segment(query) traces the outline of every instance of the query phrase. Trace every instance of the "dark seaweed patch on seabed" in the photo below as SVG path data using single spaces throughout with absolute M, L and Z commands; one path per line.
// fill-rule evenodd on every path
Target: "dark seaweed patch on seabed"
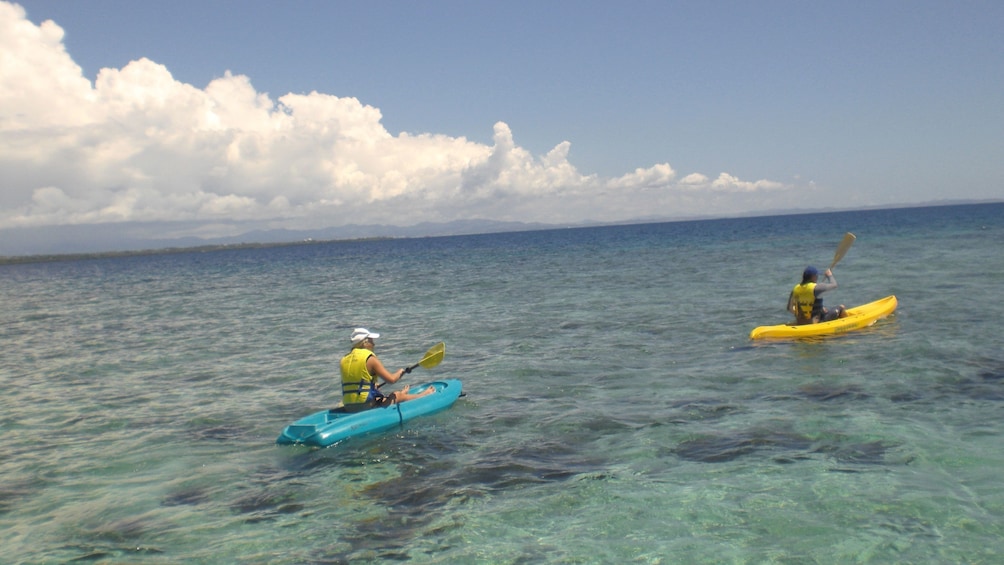
M 798 390 L 800 395 L 805 398 L 816 401 L 847 400 L 861 400 L 869 398 L 869 395 L 862 391 L 860 387 L 856 385 L 833 385 L 816 383 L 801 386 Z
M 407 512 L 416 508 L 420 513 L 429 507 L 436 508 L 455 498 L 479 496 L 489 492 L 563 481 L 581 475 L 597 476 L 603 474 L 605 461 L 585 454 L 565 442 L 543 441 L 527 445 L 491 449 L 479 455 L 475 460 L 462 464 L 457 459 L 417 461 L 407 463 L 401 478 L 372 485 L 366 489 L 367 494 L 391 508 Z
M 864 465 L 883 465 L 888 462 L 886 456 L 890 446 L 883 442 L 875 441 L 871 442 L 842 444 L 838 443 L 827 443 L 818 447 L 815 451 L 819 453 L 824 453 L 832 457 L 841 464 Z
M 201 504 L 209 500 L 209 495 L 207 489 L 203 488 L 188 488 L 182 490 L 176 491 L 168 494 L 161 502 L 161 506 L 184 506 L 182 505 L 195 506 Z
M 922 402 L 933 404 L 940 402 L 949 397 L 962 397 L 973 400 L 997 402 L 1004 401 L 1004 362 L 994 359 L 978 359 L 967 364 L 977 369 L 964 375 L 953 374 L 949 377 L 942 378 L 932 385 L 921 388 L 912 386 L 908 389 L 889 396 L 891 401 L 899 403 Z
M 940 384 L 940 391 L 962 395 L 975 400 L 1004 401 L 1004 366 L 993 369 L 988 369 L 981 371 L 973 377 Z
M 246 522 L 252 523 L 271 520 L 275 519 L 278 515 L 295 513 L 304 509 L 303 504 L 296 502 L 294 493 L 281 490 L 263 488 L 249 491 L 245 493 L 232 502 L 230 506 L 234 512 L 247 515 Z
M 76 556 L 69 559 L 70 562 L 78 562 L 99 561 L 124 557 L 131 560 L 144 556 L 161 555 L 167 552 L 158 547 L 145 544 L 144 540 L 157 537 L 157 532 L 162 531 L 165 525 L 141 518 L 126 518 L 83 529 L 78 538 L 84 540 L 65 545 L 61 549 Z
M 743 410 L 740 406 L 717 399 L 711 398 L 709 399 L 691 399 L 678 401 L 670 405 L 672 411 L 667 418 L 668 423 L 680 424 L 718 420 Z
M 201 441 L 219 441 L 230 442 L 241 438 L 247 434 L 246 428 L 238 425 L 213 425 L 197 428 L 192 432 L 196 440 Z
M 703 436 L 682 442 L 670 451 L 673 455 L 685 460 L 706 463 L 719 463 L 732 461 L 741 457 L 758 453 L 771 455 L 775 462 L 783 464 L 811 458 L 818 454 L 826 455 L 842 466 L 834 470 L 854 473 L 860 465 L 884 465 L 888 463 L 886 455 L 891 446 L 887 443 L 878 441 L 857 443 L 847 442 L 840 438 L 818 440 L 798 434 L 765 430 L 754 430 L 732 434 L 715 434 Z
M 340 541 L 351 545 L 349 551 L 337 551 L 326 558 L 347 560 L 361 552 L 371 552 L 386 560 L 408 559 L 407 553 L 416 540 L 460 525 L 443 518 L 448 506 L 497 491 L 525 488 L 583 477 L 601 479 L 607 476 L 601 460 L 585 455 L 568 445 L 554 440 L 527 445 L 489 450 L 472 461 L 460 463 L 458 458 L 435 458 L 435 453 L 441 446 L 431 449 L 423 455 L 402 463 L 402 476 L 368 486 L 362 493 L 387 510 L 387 516 L 379 520 L 366 520 L 343 526 Z
M 938 387 L 938 391 L 963 395 L 973 399 L 999 401 L 1004 400 L 1004 360 L 996 358 L 982 357 L 971 361 L 965 364 L 972 368 L 972 376 L 943 381 Z
M 684 460 L 708 463 L 715 463 L 731 461 L 743 456 L 756 452 L 770 451 L 783 453 L 786 458 L 790 458 L 792 453 L 809 454 L 814 443 L 811 438 L 792 433 L 756 430 L 733 434 L 707 435 L 682 442 L 670 452 Z
M 49 481 L 41 480 L 37 479 L 25 479 L 4 484 L 0 484 L 0 515 L 14 511 L 20 501 L 28 498 L 48 484 Z
M 297 500 L 301 484 L 296 480 L 303 476 L 302 472 L 295 471 L 291 472 L 283 469 L 261 468 L 250 476 L 247 485 L 240 488 L 240 494 L 229 503 L 230 508 L 234 513 L 246 515 L 245 520 L 250 523 L 274 520 L 278 515 L 297 513 L 304 509 L 304 505 Z

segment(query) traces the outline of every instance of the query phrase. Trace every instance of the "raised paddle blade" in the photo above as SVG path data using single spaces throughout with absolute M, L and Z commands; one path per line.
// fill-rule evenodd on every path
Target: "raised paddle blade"
M 445 342 L 440 342 L 428 350 L 423 358 L 420 360 L 419 365 L 428 369 L 437 366 L 443 359 L 445 355 Z
M 844 256 L 856 240 L 856 236 L 848 231 L 844 237 L 837 249 L 835 253 L 833 261 L 829 268 L 832 269 Z
M 445 342 L 440 342 L 428 350 L 420 361 L 416 364 L 406 368 L 404 373 L 409 373 L 414 369 L 420 366 L 428 369 L 437 366 L 443 359 L 445 355 Z

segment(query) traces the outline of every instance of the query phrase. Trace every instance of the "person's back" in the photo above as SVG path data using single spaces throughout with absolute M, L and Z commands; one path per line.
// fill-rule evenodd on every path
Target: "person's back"
M 429 387 L 417 394 L 409 394 L 409 386 L 385 396 L 379 391 L 378 378 L 387 383 L 397 383 L 407 371 L 403 368 L 393 372 L 388 371 L 374 353 L 375 340 L 381 336 L 364 328 L 356 328 L 350 337 L 352 348 L 341 360 L 340 365 L 343 410 L 350 412 L 362 411 L 373 407 L 408 401 L 434 392 L 434 388 Z
M 845 309 L 843 305 L 830 310 L 823 307 L 823 300 L 819 297 L 823 293 L 837 288 L 837 283 L 830 269 L 826 270 L 824 274 L 828 282 L 818 283 L 818 272 L 815 267 L 809 266 L 803 272 L 802 281 L 794 287 L 789 297 L 787 309 L 795 315 L 795 325 L 801 325 L 833 320 L 846 315 Z
M 814 289 L 817 283 L 810 281 L 804 281 L 794 287 L 790 295 L 788 309 L 794 314 L 796 319 L 795 324 L 798 325 L 808 324 L 813 322 L 813 311 L 816 300 Z
M 367 365 L 369 358 L 375 354 L 371 349 L 363 347 L 355 347 L 341 359 L 340 366 L 342 393 L 342 400 L 345 407 L 362 409 L 366 407 L 371 395 L 376 395 L 376 384 L 373 375 L 369 372 Z

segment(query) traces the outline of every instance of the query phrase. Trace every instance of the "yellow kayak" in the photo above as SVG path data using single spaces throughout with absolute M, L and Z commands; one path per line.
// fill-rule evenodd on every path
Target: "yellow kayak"
M 779 338 L 783 339 L 838 334 L 856 330 L 872 325 L 878 320 L 890 315 L 897 308 L 897 300 L 894 294 L 870 303 L 847 309 L 848 316 L 831 321 L 814 324 L 797 325 L 785 324 L 769 326 L 761 326 L 754 329 L 750 334 L 750 339 Z

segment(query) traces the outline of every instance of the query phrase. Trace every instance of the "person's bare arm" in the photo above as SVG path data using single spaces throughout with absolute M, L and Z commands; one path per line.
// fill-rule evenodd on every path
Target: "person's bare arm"
M 400 369 L 392 373 L 387 370 L 377 357 L 376 355 L 371 355 L 367 361 L 367 369 L 369 370 L 370 374 L 378 377 L 389 383 L 395 383 L 404 375 L 404 369 Z

